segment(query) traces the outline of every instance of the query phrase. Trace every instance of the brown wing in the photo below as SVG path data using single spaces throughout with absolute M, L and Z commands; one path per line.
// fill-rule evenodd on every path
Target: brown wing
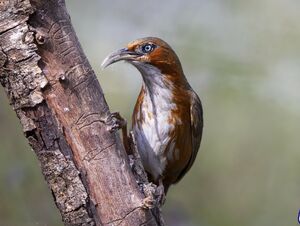
M 203 124 L 203 111 L 201 102 L 198 96 L 195 92 L 192 92 L 192 98 L 190 110 L 191 130 L 192 153 L 189 161 L 185 168 L 184 168 L 176 180 L 177 182 L 186 174 L 193 164 L 197 155 L 199 149 L 202 136 Z

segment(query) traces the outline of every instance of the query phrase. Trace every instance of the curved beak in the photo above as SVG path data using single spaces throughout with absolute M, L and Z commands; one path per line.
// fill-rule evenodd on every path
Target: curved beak
M 141 55 L 135 52 L 131 51 L 130 52 L 127 48 L 123 48 L 123 49 L 118 50 L 112 53 L 106 57 L 103 61 L 101 65 L 102 69 L 106 68 L 107 67 L 112 64 L 122 60 L 128 61 L 132 61 L 137 60 L 135 59 Z

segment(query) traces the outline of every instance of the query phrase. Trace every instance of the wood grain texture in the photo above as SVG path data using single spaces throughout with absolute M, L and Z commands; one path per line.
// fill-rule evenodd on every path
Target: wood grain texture
M 121 143 L 119 136 L 108 131 L 104 122 L 106 117 L 110 114 L 99 83 L 79 44 L 63 0 L 21 0 L 0 1 L 0 81 L 7 94 L 11 104 L 20 120 L 26 137 L 39 159 L 43 174 L 52 192 L 56 204 L 60 211 L 65 225 L 159 225 L 150 211 L 141 207 L 144 196 L 141 192 L 131 171 L 127 156 Z

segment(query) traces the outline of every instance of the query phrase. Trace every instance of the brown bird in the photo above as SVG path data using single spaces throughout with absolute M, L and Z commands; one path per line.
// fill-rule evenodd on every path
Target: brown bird
M 129 43 L 126 48 L 121 49 L 111 54 L 102 62 L 102 68 L 114 63 L 123 60 L 131 64 L 137 68 L 141 74 L 143 79 L 142 87 L 136 103 L 132 117 L 132 129 L 136 139 L 137 147 L 141 157 L 143 165 L 149 177 L 149 180 L 159 185 L 163 184 L 165 195 L 168 190 L 169 186 L 179 181 L 187 172 L 191 167 L 195 160 L 199 148 L 202 135 L 203 123 L 203 116 L 201 103 L 199 98 L 189 84 L 185 76 L 180 62 L 176 54 L 168 44 L 159 38 L 151 37 L 146 37 Z

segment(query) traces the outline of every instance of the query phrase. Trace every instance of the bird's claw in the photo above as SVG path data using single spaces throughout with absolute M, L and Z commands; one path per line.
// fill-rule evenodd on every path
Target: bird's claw
M 142 204 L 143 208 L 148 209 L 152 209 L 156 207 L 156 200 L 152 197 L 154 196 L 147 196 L 147 197 L 143 199 Z
M 143 203 L 143 207 L 147 209 L 152 209 L 156 207 L 161 207 L 165 202 L 166 198 L 163 184 L 159 184 L 158 186 L 151 183 L 145 184 L 143 189 L 146 196 L 143 200 L 142 203 Z
M 156 190 L 156 198 L 158 202 L 159 207 L 160 206 L 164 205 L 165 201 L 166 201 L 166 197 L 164 189 L 164 185 L 161 183 L 160 183 Z
M 107 130 L 111 132 L 114 132 L 122 128 L 127 125 L 127 121 L 121 116 L 119 112 L 112 112 L 107 118 L 105 123 L 107 126 Z
M 151 183 L 146 183 L 144 184 L 143 185 L 143 191 L 146 197 L 142 200 L 142 207 L 146 209 L 152 209 L 156 207 L 158 203 L 156 197 L 156 192 L 157 186 L 155 184 Z

